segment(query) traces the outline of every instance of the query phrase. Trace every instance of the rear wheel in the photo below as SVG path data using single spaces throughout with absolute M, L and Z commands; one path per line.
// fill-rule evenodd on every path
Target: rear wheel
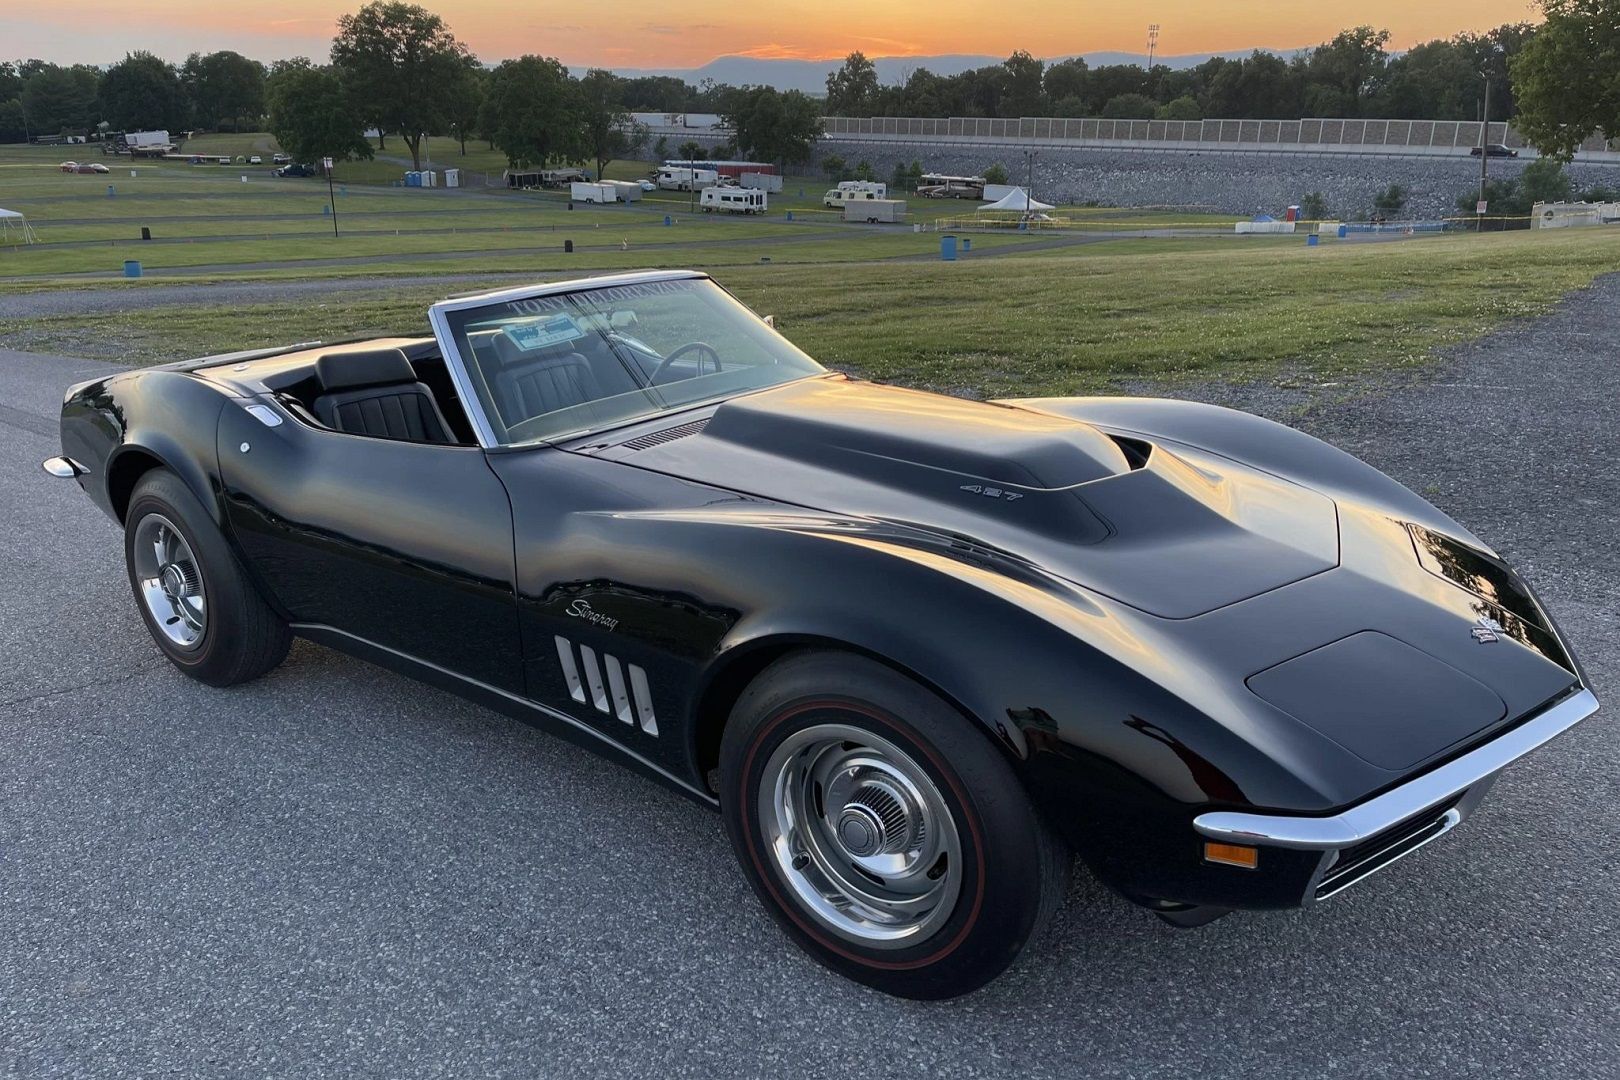
M 1056 909 L 1067 879 L 1070 856 L 1037 815 L 1008 764 L 976 726 L 927 690 L 873 660 L 830 651 L 795 654 L 768 668 L 740 698 L 723 736 L 720 765 L 722 810 L 733 845 L 754 888 L 787 932 L 814 957 L 842 974 L 892 994 L 916 998 L 946 998 L 973 991 L 1003 972 Z
M 157 646 L 179 670 L 209 685 L 226 686 L 254 679 L 278 665 L 288 652 L 291 631 L 261 597 L 207 511 L 178 477 L 166 469 L 155 469 L 143 476 L 133 491 L 126 515 L 126 565 L 137 606 Z

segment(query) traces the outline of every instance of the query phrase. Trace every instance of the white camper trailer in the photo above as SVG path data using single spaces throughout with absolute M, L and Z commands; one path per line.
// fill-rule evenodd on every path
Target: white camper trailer
M 696 189 L 704 189 L 719 184 L 719 173 L 712 169 L 694 168 L 667 165 L 660 168 L 656 182 L 659 188 L 665 190 L 690 191 Z
M 705 212 L 722 212 L 752 214 L 764 214 L 767 208 L 767 196 L 764 191 L 744 188 L 715 186 L 703 190 L 700 197 L 700 204 Z

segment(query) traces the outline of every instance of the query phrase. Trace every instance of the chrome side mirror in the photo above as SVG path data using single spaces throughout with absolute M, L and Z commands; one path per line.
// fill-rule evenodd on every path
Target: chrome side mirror
M 767 315 L 763 317 L 763 322 L 769 327 L 776 330 L 776 317 L 773 315 Z

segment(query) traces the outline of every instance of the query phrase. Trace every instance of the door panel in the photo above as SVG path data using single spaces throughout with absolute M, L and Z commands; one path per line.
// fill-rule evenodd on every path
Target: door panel
M 327 625 L 510 692 L 522 691 L 522 663 L 512 583 L 512 520 L 506 492 L 481 450 L 370 438 L 314 429 L 291 419 L 269 428 L 241 409 L 227 406 L 221 419 L 219 449 L 230 523 L 255 575 L 295 622 Z

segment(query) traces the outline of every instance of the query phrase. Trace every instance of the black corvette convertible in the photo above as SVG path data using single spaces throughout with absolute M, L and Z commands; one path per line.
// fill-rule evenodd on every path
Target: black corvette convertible
M 446 300 L 429 311 L 433 335 L 238 353 L 115 375 L 69 389 L 52 473 L 71 478 L 124 529 L 129 581 L 153 640 L 181 671 L 212 685 L 242 683 L 278 665 L 295 634 L 391 667 L 583 743 L 720 810 L 744 873 L 788 934 L 833 969 L 898 995 L 941 998 L 974 989 L 1003 971 L 1059 901 L 1074 853 L 1118 893 L 1174 922 L 1192 926 L 1238 908 L 1292 908 L 1326 899 L 1450 830 L 1474 809 L 1501 769 L 1597 709 L 1568 645 L 1531 591 L 1486 545 L 1404 487 L 1318 440 L 1249 415 L 1187 402 L 1117 398 L 973 402 L 860 381 L 824 370 L 702 273 L 657 271 Z

